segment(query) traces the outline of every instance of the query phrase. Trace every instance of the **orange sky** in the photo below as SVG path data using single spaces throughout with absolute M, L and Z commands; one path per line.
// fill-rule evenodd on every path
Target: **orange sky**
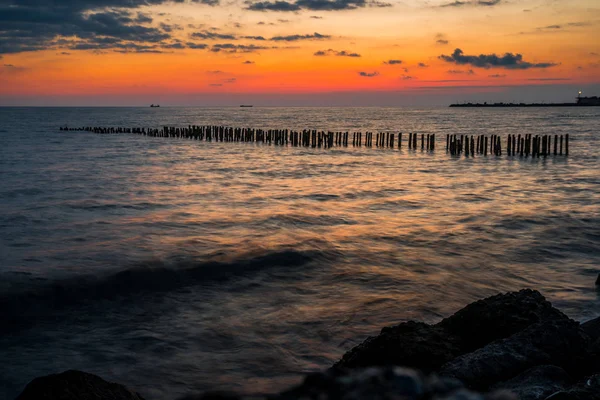
M 119 7 L 124 0 L 85 0 L 75 9 L 65 0 L 51 0 L 43 7 L 33 0 L 0 0 L 0 53 L 0 105 L 36 104 L 34 99 L 57 100 L 59 104 L 84 101 L 96 106 L 94 96 L 110 101 L 110 96 L 129 97 L 169 95 L 169 103 L 178 104 L 177 95 L 273 93 L 281 95 L 303 93 L 386 91 L 413 93 L 434 87 L 480 87 L 512 87 L 569 86 L 561 97 L 572 98 L 574 87 L 596 90 L 600 81 L 600 4 L 595 0 L 454 1 L 368 2 L 361 0 L 301 0 L 281 2 L 204 1 L 165 2 L 161 0 L 135 0 L 128 5 L 153 4 L 127 8 Z M 292 11 L 275 11 L 287 7 Z

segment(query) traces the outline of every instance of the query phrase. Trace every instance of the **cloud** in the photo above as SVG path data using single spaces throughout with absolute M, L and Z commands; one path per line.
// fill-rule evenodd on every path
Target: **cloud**
M 242 36 L 243 39 L 248 39 L 255 40 L 264 41 L 267 39 L 262 36 Z
M 30 0 L 0 0 L 0 53 L 16 53 L 60 48 L 97 50 L 110 49 L 118 51 L 131 51 L 158 52 L 151 46 L 158 47 L 159 43 L 170 38 L 169 33 L 160 27 L 148 26 L 153 19 L 145 13 L 130 11 L 139 7 L 165 3 L 169 0 L 56 0 L 52 1 Z M 217 5 L 217 0 L 188 0 L 186 1 L 200 4 Z M 180 3 L 184 0 L 174 0 Z
M 323 19 L 323 17 L 321 16 L 317 16 L 313 15 L 308 18 L 313 19 Z
M 325 11 L 353 10 L 366 7 L 390 7 L 391 3 L 382 2 L 375 0 L 295 0 L 291 2 L 278 0 L 274 1 L 261 1 L 255 2 L 248 0 L 246 9 L 253 11 L 295 12 L 300 10 Z
M 220 34 L 218 33 L 205 30 L 200 32 L 195 32 L 190 35 L 191 37 L 196 39 L 211 40 L 235 40 L 237 39 L 235 35 L 231 34 Z
M 435 35 L 436 43 L 438 45 L 448 45 L 449 43 L 449 41 L 444 33 L 439 33 Z
M 185 45 L 180 42 L 173 42 L 175 43 L 164 44 L 161 46 L 162 48 L 171 49 L 185 49 Z
M 246 60 L 248 61 L 244 61 L 243 64 L 249 65 L 251 64 L 255 64 L 255 63 L 254 61 Z
M 494 74 L 492 75 L 488 75 L 488 77 L 493 78 L 503 78 L 507 76 L 506 74 Z
M 238 45 L 230 43 L 223 44 L 216 44 L 211 47 L 210 52 L 216 52 L 237 53 L 239 52 L 244 53 L 255 52 L 259 50 L 269 49 L 270 47 L 261 46 L 257 46 L 252 44 L 248 45 Z
M 205 49 L 209 46 L 207 44 L 199 43 L 187 42 L 186 45 L 188 48 L 193 49 Z
M 536 28 L 535 30 L 529 31 L 524 31 L 518 33 L 521 35 L 539 34 L 548 33 L 558 33 L 566 29 L 570 28 L 574 28 L 585 27 L 594 25 L 598 23 L 598 21 L 581 21 L 577 22 L 572 22 L 560 24 L 554 24 Z
M 391 59 L 383 62 L 384 64 L 393 65 L 397 65 L 402 64 L 402 60 L 396 59 Z
M 370 72 L 371 73 L 362 71 L 358 73 L 360 74 L 359 75 L 363 77 L 374 77 L 379 75 L 378 71 Z
M 361 55 L 357 53 L 351 52 L 345 51 L 347 50 L 338 51 L 331 49 L 327 49 L 329 50 L 324 50 L 315 52 L 313 56 L 328 56 L 330 55 L 348 57 L 353 57 L 357 58 L 362 56 Z
M 402 75 L 401 78 L 403 80 L 411 80 L 416 79 L 415 77 L 407 75 Z
M 440 55 L 438 58 L 447 62 L 459 65 L 471 65 L 475 67 L 486 68 L 498 67 L 508 69 L 520 69 L 543 68 L 548 68 L 559 64 L 554 63 L 532 63 L 524 61 L 522 54 L 505 53 L 502 57 L 495 54 L 465 55 L 461 49 L 457 48 L 452 55 Z
M 456 1 L 449 3 L 448 3 L 438 6 L 443 8 L 448 7 L 454 7 L 475 6 L 493 6 L 497 5 L 503 1 L 501 0 L 472 0 L 464 1 L 456 0 Z
M 568 78 L 529 78 L 528 81 L 569 81 L 572 79 Z
M 275 41 L 294 41 L 303 40 L 324 39 L 328 39 L 332 37 L 328 35 L 323 35 L 316 32 L 314 34 L 298 35 L 299 34 L 284 36 L 276 36 L 271 38 L 270 40 Z
M 422 62 L 420 62 L 419 64 L 418 62 L 418 67 L 422 68 L 426 68 L 430 67 L 426 64 Z
M 448 70 L 447 73 L 452 74 L 460 74 L 475 75 L 475 72 L 471 69 L 467 70 Z

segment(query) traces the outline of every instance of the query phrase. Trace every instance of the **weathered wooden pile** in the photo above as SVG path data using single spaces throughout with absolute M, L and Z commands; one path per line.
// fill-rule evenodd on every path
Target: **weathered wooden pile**
M 340 132 L 309 130 L 268 130 L 248 128 L 239 128 L 220 126 L 202 126 L 190 125 L 186 127 L 180 128 L 166 126 L 161 129 L 149 128 L 101 127 L 82 127 L 78 128 L 60 127 L 60 131 L 83 131 L 101 134 L 137 134 L 154 137 L 181 138 L 211 142 L 243 142 L 262 143 L 270 145 L 321 148 L 348 147 L 352 136 L 351 146 L 356 147 L 403 148 L 403 133 L 378 132 Z M 473 156 L 478 155 L 489 155 L 502 156 L 504 147 L 507 156 L 536 157 L 554 155 L 569 155 L 569 135 L 554 135 L 554 141 L 551 135 L 507 135 L 504 142 L 499 135 L 482 135 L 456 135 L 446 134 L 446 152 L 455 155 Z M 415 150 L 419 148 L 423 151 L 434 151 L 436 146 L 436 134 L 408 133 L 407 148 Z

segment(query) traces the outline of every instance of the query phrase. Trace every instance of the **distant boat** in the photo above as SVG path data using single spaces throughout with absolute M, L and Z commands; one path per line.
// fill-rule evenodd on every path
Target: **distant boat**
M 249 107 L 253 107 L 253 105 L 240 105 L 240 107 L 248 108 Z
M 157 105 L 151 104 L 150 108 L 151 107 L 152 108 L 156 108 L 161 106 L 158 104 Z

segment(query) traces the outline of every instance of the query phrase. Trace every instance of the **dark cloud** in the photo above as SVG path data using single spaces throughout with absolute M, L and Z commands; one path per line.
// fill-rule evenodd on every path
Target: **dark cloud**
M 270 40 L 275 41 L 296 41 L 303 40 L 324 39 L 328 39 L 332 37 L 328 35 L 323 35 L 316 32 L 313 34 L 299 35 L 277 36 L 271 38 Z
M 139 51 L 158 52 L 152 46 L 170 38 L 169 33 L 163 29 L 146 25 L 152 22 L 152 18 L 145 13 L 131 11 L 138 7 L 165 3 L 169 0 L 0 0 L 0 53 L 14 53 L 61 48 L 61 44 L 70 49 L 112 49 L 122 52 L 139 47 Z M 218 5 L 216 0 L 185 0 L 188 2 Z M 108 40 L 112 40 L 113 47 L 107 46 Z M 182 4 L 184 0 L 171 0 Z
M 314 15 L 309 17 L 311 19 L 323 19 L 323 17 L 321 16 L 317 16 Z
M 430 67 L 426 64 L 421 62 L 417 64 L 419 65 L 418 66 L 422 68 L 425 68 Z
M 243 64 L 248 64 L 246 65 L 255 64 L 255 63 L 254 61 L 246 60 L 248 61 L 244 61 Z
M 186 44 L 187 48 L 192 49 L 205 49 L 209 46 L 207 44 L 199 43 L 187 42 Z
M 569 81 L 572 79 L 568 78 L 529 78 L 528 81 Z
M 245 39 L 256 40 L 262 41 L 267 40 L 262 36 L 242 36 L 241 38 Z
M 260 1 L 262 2 L 248 3 L 247 9 L 254 11 L 269 11 L 290 12 L 299 11 L 302 9 L 299 5 L 282 1 L 269 2 L 267 1 Z
M 165 23 L 160 23 L 160 28 L 165 32 L 170 33 L 175 30 L 183 30 L 183 29 L 180 25 L 176 24 L 174 24 L 170 25 Z
M 506 74 L 494 74 L 492 75 L 488 75 L 488 77 L 493 78 L 502 78 L 506 77 Z
M 331 49 L 327 49 L 329 50 L 324 50 L 315 52 L 313 56 L 327 56 L 332 55 L 336 56 L 353 57 L 357 58 L 362 56 L 360 54 L 346 51 L 347 50 L 338 51 Z
M 153 18 L 148 15 L 149 14 L 139 12 L 138 11 L 137 16 L 134 21 L 135 23 L 142 24 L 152 23 L 153 22 Z
M 359 75 L 363 77 L 374 77 L 379 75 L 380 74 L 376 71 L 372 72 L 366 72 L 363 71 L 359 72 Z
M 448 45 L 449 43 L 449 41 L 445 39 L 438 39 L 437 41 L 436 39 L 436 44 L 441 45 Z
M 453 2 L 444 4 L 439 7 L 453 7 L 474 6 L 494 6 L 502 2 L 502 0 L 480 0 L 460 1 L 458 0 Z
M 223 44 L 216 44 L 211 47 L 210 51 L 215 52 L 238 53 L 238 52 L 245 53 L 254 52 L 259 50 L 270 49 L 270 47 L 252 45 L 238 45 L 230 43 L 225 43 Z
M 248 10 L 257 11 L 295 12 L 301 10 L 324 11 L 352 10 L 367 7 L 391 7 L 390 3 L 381 2 L 376 0 L 294 0 L 290 2 L 277 0 L 275 1 L 262 1 L 254 2 L 250 0 L 246 2 Z
M 212 40 L 236 40 L 237 38 L 235 35 L 231 34 L 220 34 L 215 32 L 207 31 L 209 30 L 204 30 L 204 31 L 192 33 L 190 36 L 195 39 Z
M 416 79 L 415 77 L 407 75 L 402 75 L 401 78 L 403 80 L 411 80 Z
M 162 46 L 160 47 L 167 49 L 185 49 L 185 45 L 180 42 L 173 42 L 175 43 L 162 44 Z
M 554 63 L 532 63 L 524 61 L 522 54 L 505 53 L 502 57 L 495 54 L 465 55 L 461 49 L 457 48 L 452 55 L 440 55 L 439 59 L 459 65 L 471 65 L 475 67 L 486 68 L 498 67 L 508 69 L 520 69 L 543 68 L 548 68 L 559 64 Z
M 460 74 L 475 75 L 475 72 L 471 69 L 469 70 L 448 70 L 447 73 L 452 74 Z
M 402 64 L 402 60 L 396 59 L 391 59 L 383 62 L 384 64 L 393 65 L 397 65 Z

